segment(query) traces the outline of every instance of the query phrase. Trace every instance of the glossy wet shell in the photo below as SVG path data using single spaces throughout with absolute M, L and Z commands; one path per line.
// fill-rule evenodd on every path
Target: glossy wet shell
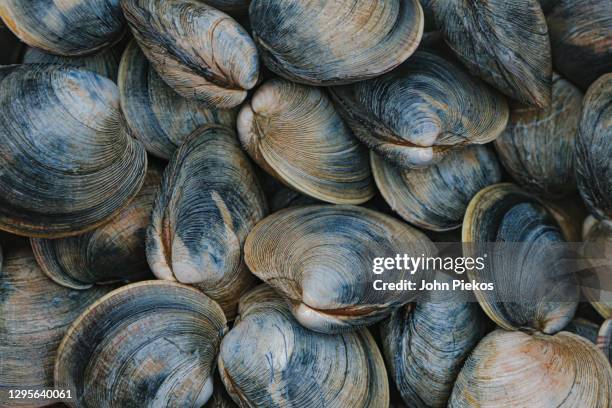
M 291 303 L 292 311 L 298 321 L 309 329 L 325 333 L 335 333 L 352 330 L 379 321 L 396 309 L 414 299 L 417 291 L 376 291 L 373 287 L 373 279 L 379 279 L 390 282 L 412 279 L 410 273 L 405 270 L 377 275 L 372 274 L 374 257 L 394 257 L 398 254 L 432 254 L 436 252 L 430 240 L 419 231 L 395 219 L 372 210 L 354 206 L 315 205 L 303 207 L 292 207 L 273 214 L 263 220 L 249 233 L 245 245 L 245 260 L 250 270 L 258 277 L 269 284 Z M 418 280 L 427 278 L 425 271 L 417 271 Z
M 153 210 L 151 224 L 147 232 L 147 259 L 154 274 L 161 279 L 171 280 L 194 285 L 219 302 L 229 318 L 233 317 L 236 305 L 241 294 L 252 285 L 255 279 L 249 272 L 243 260 L 243 247 L 247 234 L 265 214 L 267 210 L 265 199 L 250 163 L 240 148 L 234 131 L 218 125 L 207 125 L 194 132 L 176 152 L 165 171 L 161 189 Z
M 565 196 L 576 190 L 574 171 L 574 159 L 575 141 L 581 116 L 582 102 L 582 94 L 574 85 L 555 74 L 553 78 L 551 106 L 543 109 L 524 107 L 517 107 L 511 110 L 509 123 L 502 135 L 495 140 L 495 146 L 503 165 L 520 186 L 530 191 L 548 198 Z
M 584 239 L 583 247 L 581 252 L 585 262 L 586 271 L 582 276 L 582 291 L 593 307 L 604 319 L 608 319 L 612 318 L 612 224 L 609 222 L 599 222 L 592 226 Z
M 237 126 L 242 146 L 255 161 L 270 174 L 289 186 L 316 199 L 337 204 L 360 204 L 370 199 L 374 194 L 374 187 L 369 165 L 367 149 L 359 143 L 337 112 L 329 97 L 319 88 L 305 86 L 278 79 L 271 79 L 258 88 L 250 101 L 240 111 Z
M 440 163 L 424 169 L 414 169 L 402 170 L 383 160 L 374 153 L 370 154 L 374 177 L 377 185 L 386 202 L 405 220 L 421 228 L 437 231 L 445 231 L 460 227 L 469 201 L 479 191 L 487 186 L 501 181 L 502 171 L 494 152 L 487 146 L 470 146 L 450 152 Z
M 229 16 L 202 2 L 195 0 L 121 0 L 123 11 L 135 38 L 145 55 L 162 79 L 183 97 L 198 100 L 210 107 L 219 108 L 231 108 L 239 105 L 246 98 L 248 90 L 254 87 L 258 79 L 259 66 L 257 49 L 245 29 Z
M 23 63 L 45 63 L 67 65 L 79 68 L 97 73 L 116 82 L 119 66 L 119 62 L 121 57 L 117 48 L 113 47 L 104 50 L 92 55 L 73 57 L 60 56 L 47 53 L 35 48 L 27 47 L 23 57 Z
M 342 0 L 328 1 L 306 0 L 252 0 L 249 12 L 254 38 L 266 66 L 279 75 L 296 82 L 313 85 L 334 85 L 350 83 L 378 76 L 393 69 L 404 61 L 416 50 L 423 31 L 423 12 L 417 0 L 360 0 L 356 1 Z
M 612 369 L 601 352 L 589 341 L 572 333 L 562 332 L 552 336 L 536 333 L 532 335 L 521 332 L 509 332 L 497 330 L 490 334 L 480 343 L 467 360 L 457 379 L 448 407 L 452 408 L 475 407 L 487 408 L 510 407 L 545 407 L 568 408 L 574 407 L 595 408 L 610 406 L 612 391 Z
M 471 243 L 464 248 L 464 256 L 477 257 L 487 257 L 484 270 L 468 270 L 468 276 L 478 282 L 493 283 L 495 291 L 475 290 L 475 294 L 481 306 L 493 321 L 506 330 L 533 329 L 551 334 L 559 331 L 571 320 L 577 307 L 578 289 L 573 267 L 569 261 L 573 255 L 565 245 L 562 233 L 554 218 L 537 199 L 512 184 L 503 183 L 485 188 L 474 197 L 467 208 L 462 229 L 462 242 Z M 497 243 L 495 248 L 486 243 Z
M 46 275 L 59 284 L 76 289 L 86 289 L 97 283 L 137 280 L 150 276 L 150 272 L 145 255 L 145 231 L 149 224 L 153 204 L 160 186 L 162 170 L 157 164 L 149 166 L 143 187 L 136 196 L 112 221 L 90 232 L 72 237 L 56 239 L 31 239 L 31 244 L 38 263 Z
M 612 155 L 612 73 L 603 76 L 591 85 L 584 98 L 582 118 L 576 143 L 576 174 L 579 190 L 583 199 L 592 213 L 598 218 L 612 220 L 612 167 L 609 162 Z
M 46 277 L 37 264 L 29 248 L 7 251 L 0 273 L 0 353 L 1 357 L 0 382 L 0 406 L 43 406 L 50 402 L 9 400 L 8 390 L 27 387 L 40 390 L 46 387 L 53 387 L 53 366 L 58 346 L 70 325 L 88 305 L 92 303 L 110 290 L 106 288 L 95 288 L 85 291 L 72 290 L 56 284 Z
M 9 68 L 5 78 L 0 73 L 0 145 L 0 229 L 21 235 L 50 238 L 78 234 L 108 221 L 126 206 L 139 190 L 144 180 L 146 167 L 146 152 L 140 143 L 130 137 L 120 110 L 118 88 L 110 80 L 93 73 L 74 68 L 49 65 L 26 64 L 20 67 Z
M 607 0 L 558 0 L 547 16 L 547 20 L 551 41 L 553 62 L 556 69 L 568 79 L 586 90 L 598 77 L 612 71 L 612 4 Z
M 79 55 L 90 54 L 113 44 L 119 40 L 125 29 L 125 22 L 119 4 L 119 0 L 74 0 L 54 1 L 4 0 L 0 5 L 0 16 L 4 22 L 22 41 L 31 46 L 59 55 Z
M 350 333 L 335 335 L 327 335 L 314 332 L 303 327 L 294 319 L 286 303 L 269 287 L 262 285 L 250 292 L 241 299 L 239 310 L 240 317 L 233 328 L 223 339 L 218 360 L 219 372 L 228 391 L 236 403 L 243 407 L 282 408 L 286 407 L 305 408 L 387 408 L 389 403 L 389 391 L 387 377 L 382 357 L 374 340 L 366 329 Z
M 508 109 L 505 99 L 482 82 L 464 72 L 461 67 L 432 53 L 419 51 L 406 64 L 384 76 L 352 85 L 332 88 L 331 92 L 338 108 L 357 137 L 384 159 L 401 168 L 423 168 L 440 161 L 451 147 L 472 144 L 483 144 L 494 140 L 505 128 L 508 118 Z
M 148 281 L 125 286 L 112 292 L 87 309 L 70 328 L 58 350 L 54 374 L 56 388 L 74 390 L 74 398 L 68 405 L 75 407 L 103 407 L 202 406 L 210 397 L 213 391 L 213 370 L 221 339 L 226 330 L 226 320 L 220 307 L 212 300 L 197 290 L 175 283 L 163 281 Z
M 468 67 L 470 71 L 512 98 L 524 104 L 544 107 L 550 104 L 552 70 L 550 41 L 545 17 L 537 0 L 451 0 L 449 1 L 432 1 L 432 7 L 437 27 L 443 34 L 447 43 L 461 61 Z

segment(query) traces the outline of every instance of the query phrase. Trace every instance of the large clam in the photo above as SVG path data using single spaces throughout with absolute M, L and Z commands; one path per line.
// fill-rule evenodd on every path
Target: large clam
M 198 0 L 121 0 L 122 7 L 133 34 L 145 55 L 162 79 L 183 97 L 199 100 L 210 107 L 221 108 L 231 108 L 240 104 L 246 97 L 247 91 L 255 86 L 259 73 L 259 64 L 257 50 L 247 31 L 228 15 Z
M 389 403 L 389 387 L 382 356 L 372 336 L 366 329 L 349 333 L 334 335 L 321 334 L 306 329 L 295 320 L 284 300 L 266 285 L 261 285 L 244 295 L 239 304 L 239 316 L 233 328 L 223 339 L 218 360 L 219 372 L 228 392 L 237 404 L 242 407 L 282 408 L 286 407 L 303 408 L 387 408 Z
M 270 174 L 296 190 L 320 200 L 338 204 L 360 204 L 370 199 L 375 194 L 368 159 L 367 149 L 354 138 L 351 131 L 343 121 L 325 92 L 318 88 L 295 84 L 282 79 L 271 79 L 258 88 L 250 101 L 240 111 L 237 126 L 242 145 L 252 158 Z
M 213 372 L 221 338 L 227 329 L 224 315 L 220 307 L 204 294 L 190 287 L 167 281 L 146 281 L 122 287 L 110 293 L 91 306 L 72 324 L 58 350 L 54 373 L 56 388 L 73 390 L 73 399 L 67 402 L 72 407 L 168 407 L 201 406 L 208 401 L 213 392 Z
M 241 294 L 256 280 L 249 272 L 243 260 L 243 245 L 248 232 L 266 213 L 266 202 L 250 162 L 240 148 L 236 135 L 231 129 L 218 125 L 205 125 L 190 135 L 176 152 L 165 171 L 160 192 L 155 204 L 146 242 L 147 258 L 154 274 L 159 278 L 194 285 L 219 302 L 230 319 L 234 314 L 236 305 Z
M 333 87 L 331 91 L 337 106 L 358 138 L 383 158 L 402 168 L 412 168 L 425 167 L 441 160 L 444 154 L 454 146 L 473 144 L 483 144 L 494 140 L 505 128 L 508 118 L 508 108 L 505 99 L 481 81 L 469 75 L 459 66 L 435 54 L 419 50 L 408 62 L 392 72 L 380 77 L 348 86 Z
M 0 195 L 0 228 L 21 235 L 41 237 L 57 237 L 78 234 L 111 220 L 137 193 L 144 181 L 146 166 L 146 152 L 140 143 L 130 137 L 120 109 L 118 89 L 112 81 L 97 74 L 70 67 L 50 65 L 24 64 L 23 66 L 0 69 Z

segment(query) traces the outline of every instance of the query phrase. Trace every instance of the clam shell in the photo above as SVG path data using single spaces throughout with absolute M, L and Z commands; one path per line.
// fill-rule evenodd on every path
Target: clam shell
M 583 276 L 582 291 L 593 307 L 604 319 L 608 319 L 612 318 L 612 224 L 609 222 L 599 222 L 590 228 L 584 239 L 582 254 L 586 262 L 585 266 L 591 275 Z
M 258 79 L 259 66 L 257 49 L 245 29 L 228 15 L 202 2 L 195 0 L 121 0 L 122 7 L 133 34 L 143 52 L 161 78 L 178 93 L 185 98 L 196 99 L 212 108 L 231 108 L 239 105 L 246 98 L 248 90 L 254 87 Z
M 464 249 L 464 256 L 481 257 L 488 255 L 487 266 L 480 271 L 475 269 L 468 270 L 468 276 L 478 282 L 493 283 L 495 291 L 478 290 L 474 291 L 479 303 L 493 321 L 506 330 L 533 329 L 551 334 L 560 330 L 571 321 L 577 307 L 578 289 L 573 267 L 568 261 L 572 255 L 564 245 L 564 239 L 559 226 L 540 201 L 512 184 L 504 183 L 490 186 L 480 191 L 471 201 L 466 211 L 462 231 L 462 241 L 468 243 Z M 498 247 L 491 247 L 489 243 L 497 243 Z
M 253 36 L 266 66 L 279 75 L 294 82 L 315 85 L 340 85 L 363 80 L 381 75 L 395 68 L 414 53 L 422 36 L 424 20 L 422 10 L 417 0 L 337 0 L 333 1 L 303 0 L 252 0 L 249 11 Z
M 597 345 L 607 358 L 612 363 L 612 319 L 607 319 L 602 325 L 599 331 L 597 338 Z
M 35 48 L 27 47 L 23 57 L 23 63 L 42 63 L 66 65 L 94 72 L 110 79 L 116 83 L 119 66 L 121 56 L 116 47 L 109 48 L 92 55 L 72 57 L 62 56 L 50 54 Z
M 578 136 L 576 142 L 576 176 L 579 190 L 583 199 L 592 213 L 598 218 L 612 220 L 612 167 L 609 160 L 612 156 L 612 73 L 603 76 L 591 85 L 584 98 L 582 116 Z
M 138 192 L 144 180 L 147 162 L 144 147 L 129 135 L 119 105 L 119 95 L 116 85 L 109 80 L 91 72 L 64 66 L 28 64 L 8 69 L 9 73 L 2 80 L 0 75 L 0 153 L 0 229 L 21 235 L 50 238 L 79 234 L 107 222 L 121 211 Z
M 121 62 L 118 82 L 123 110 L 128 124 L 133 132 L 135 137 L 142 141 L 148 152 L 158 157 L 169 160 L 180 144 L 197 128 L 208 123 L 217 123 L 233 128 L 236 120 L 236 110 L 210 109 L 198 101 L 185 99 L 179 95 L 160 78 L 139 48 L 136 42 L 132 41 L 125 50 Z
M 57 283 L 75 289 L 86 289 L 97 283 L 105 283 L 122 280 L 139 280 L 150 275 L 145 253 L 145 231 L 149 224 L 153 204 L 161 182 L 162 168 L 156 165 L 150 165 L 143 186 L 137 195 L 112 221 L 94 230 L 78 236 L 56 239 L 38 239 L 34 238 L 30 240 L 36 259 L 45 274 Z
M 337 106 L 356 136 L 384 159 L 403 169 L 425 167 L 440 161 L 445 153 L 452 147 L 470 144 L 483 144 L 494 140 L 505 128 L 508 118 L 508 108 L 505 99 L 479 80 L 467 74 L 459 66 L 432 53 L 419 51 L 408 62 L 392 72 L 381 77 L 351 85 L 331 88 L 331 93 Z
M 553 336 L 537 333 L 531 335 L 521 332 L 511 332 L 496 330 L 482 340 L 467 360 L 456 381 L 448 408 L 476 407 L 487 408 L 510 407 L 548 407 L 569 408 L 574 407 L 597 408 L 610 406 L 612 391 L 612 369 L 600 351 L 589 341 L 573 333 L 561 332 Z
M 433 1 L 431 5 L 437 27 L 443 34 L 447 43 L 461 61 L 468 67 L 470 71 L 512 98 L 524 104 L 544 107 L 550 105 L 552 72 L 551 50 L 546 21 L 538 0 L 519 0 L 510 2 L 506 0 L 452 0 L 448 1 Z
M 222 340 L 218 363 L 221 377 L 230 395 L 240 407 L 293 408 L 386 408 L 389 404 L 389 387 L 382 356 L 373 338 L 367 330 L 335 335 L 326 335 L 307 330 L 294 319 L 286 303 L 269 287 L 263 284 L 242 297 L 239 307 L 239 318 L 232 329 Z
M 494 142 L 501 161 L 510 175 L 525 189 L 548 198 L 565 196 L 577 190 L 574 174 L 574 159 L 575 141 L 581 116 L 582 102 L 582 92 L 568 81 L 555 74 L 553 78 L 552 93 L 552 102 L 549 107 L 542 109 L 526 107 L 517 107 L 511 110 L 509 123 L 504 132 Z
M 23 400 L 9 399 L 8 390 L 28 388 L 38 390 L 53 386 L 53 366 L 58 346 L 70 325 L 88 305 L 108 292 L 110 288 L 97 287 L 86 291 L 76 291 L 56 284 L 47 278 L 37 265 L 30 249 L 26 248 L 6 252 L 0 275 L 0 405 L 4 407 L 9 406 L 39 406 L 48 405 L 50 401 L 38 400 Z
M 209 399 L 213 391 L 213 370 L 221 339 L 227 329 L 225 318 L 221 309 L 214 301 L 195 289 L 172 282 L 160 281 L 146 281 L 125 286 L 110 293 L 91 306 L 73 323 L 58 350 L 54 373 L 56 388 L 73 390 L 73 398 L 67 405 L 75 407 L 143 407 L 166 406 L 170 407 L 201 406 Z
M 565 77 L 586 90 L 598 77 L 612 71 L 612 4 L 607 0 L 557 0 L 547 15 L 547 20 L 551 42 L 553 62 L 556 69 Z
M 120 40 L 125 28 L 125 22 L 119 4 L 119 0 L 79 0 L 57 1 L 3 0 L 0 4 L 0 17 L 16 36 L 29 45 L 54 54 L 72 56 L 90 54 L 109 46 Z
M 242 146 L 257 163 L 270 174 L 289 186 L 305 194 L 320 200 L 337 204 L 360 204 L 370 199 L 375 194 L 370 169 L 367 150 L 354 138 L 350 129 L 344 123 L 326 94 L 319 88 L 298 85 L 282 79 L 271 79 L 258 88 L 249 103 L 245 104 L 239 114 L 237 126 Z
M 246 155 L 242 152 L 234 132 L 219 125 L 205 125 L 188 137 L 174 155 L 164 173 L 161 190 L 155 204 L 150 225 L 147 231 L 146 249 L 148 262 L 154 274 L 161 279 L 171 280 L 194 285 L 219 302 L 229 318 L 233 317 L 236 305 L 241 294 L 254 283 L 255 279 L 248 271 L 243 259 L 243 247 L 247 234 L 259 220 L 263 218 L 267 210 L 265 198 Z
M 255 226 L 248 236 L 244 248 L 246 262 L 250 270 L 263 281 L 269 284 L 290 302 L 292 312 L 300 323 L 310 329 L 325 333 L 335 333 L 352 330 L 379 321 L 396 309 L 414 299 L 418 291 L 375 291 L 370 280 L 377 279 L 372 270 L 374 257 L 394 257 L 398 254 L 430 255 L 436 252 L 430 240 L 419 231 L 393 218 L 365 208 L 345 205 L 315 205 L 289 208 L 270 215 Z M 412 279 L 409 271 L 402 270 L 388 279 L 395 281 Z M 425 280 L 424 272 L 417 272 L 416 276 Z
M 502 177 L 502 171 L 494 152 L 486 146 L 469 146 L 451 152 L 440 162 L 424 169 L 414 169 L 402 170 L 383 160 L 376 153 L 371 154 L 372 169 L 376 184 L 388 204 L 405 220 L 421 228 L 437 231 L 443 231 L 455 229 L 461 226 L 468 203 L 475 194 L 486 186 L 500 182 Z

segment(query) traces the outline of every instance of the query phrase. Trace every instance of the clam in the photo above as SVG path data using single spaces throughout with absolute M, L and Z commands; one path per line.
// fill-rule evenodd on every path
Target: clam
M 116 47 L 112 47 L 95 54 L 91 55 L 71 57 L 50 54 L 36 48 L 28 47 L 25 51 L 23 58 L 23 63 L 42 63 L 67 65 L 94 72 L 110 79 L 116 82 L 119 66 L 120 54 Z
M 204 294 L 190 287 L 167 281 L 146 281 L 125 286 L 110 293 L 88 308 L 71 326 L 58 349 L 54 373 L 56 388 L 73 390 L 73 400 L 67 402 L 72 407 L 169 407 L 202 406 L 213 394 L 213 372 L 221 338 L 227 329 L 225 317 L 220 307 Z
M 612 71 L 612 6 L 608 0 L 556 0 L 554 5 L 547 14 L 547 20 L 552 50 L 552 56 L 555 67 L 562 75 L 585 90 L 600 76 Z
M 552 71 L 551 50 L 546 21 L 538 0 L 520 0 L 512 2 L 505 0 L 451 0 L 449 1 L 432 1 L 431 5 L 437 28 L 442 32 L 447 43 L 461 61 L 475 74 L 505 94 L 522 103 L 543 108 L 550 104 Z
M 284 300 L 268 286 L 261 285 L 244 295 L 240 301 L 238 318 L 233 328 L 223 339 L 218 360 L 219 372 L 229 394 L 240 407 L 293 408 L 386 408 L 389 404 L 389 387 L 383 359 L 371 334 L 365 329 L 345 334 L 327 335 L 314 332 L 303 327 L 295 320 Z
M 58 345 L 71 324 L 86 307 L 111 289 L 98 287 L 85 291 L 76 291 L 56 284 L 46 277 L 37 264 L 30 249 L 26 247 L 6 252 L 0 273 L 0 406 L 38 406 L 47 405 L 49 401 L 37 400 L 21 400 L 9 399 L 8 390 L 28 388 L 40 390 L 44 388 L 53 387 L 53 366 Z
M 585 262 L 586 274 L 582 276 L 582 291 L 593 307 L 604 319 L 612 318 L 612 223 L 607 221 L 597 223 L 590 228 L 584 239 L 582 250 L 582 255 Z
M 127 121 L 136 138 L 143 142 L 147 151 L 156 156 L 168 160 L 187 136 L 200 126 L 210 123 L 217 123 L 231 127 L 235 126 L 236 114 L 235 110 L 210 109 L 200 102 L 186 99 L 180 96 L 159 77 L 136 43 L 132 41 L 125 50 L 121 62 L 118 81 L 123 111 Z
M 463 256 L 486 258 L 485 267 L 479 270 L 472 268 L 468 269 L 468 277 L 480 283 L 493 283 L 494 291 L 475 290 L 475 295 L 488 316 L 504 330 L 538 330 L 548 334 L 557 332 L 570 322 L 577 308 L 578 290 L 574 264 L 575 256 L 566 245 L 560 228 L 545 206 L 533 196 L 512 184 L 504 183 L 490 186 L 480 191 L 471 201 L 466 211 L 462 231 L 462 241 L 466 243 Z
M 31 239 L 31 245 L 38 263 L 46 275 L 59 284 L 76 289 L 88 289 L 96 283 L 107 283 L 122 280 L 138 280 L 146 277 L 150 274 L 145 255 L 145 231 L 149 224 L 153 203 L 161 182 L 162 169 L 156 165 L 151 165 L 148 169 L 143 187 L 132 201 L 110 222 L 94 230 L 78 236 L 56 239 Z
M 242 145 L 254 161 L 269 173 L 290 187 L 316 199 L 337 204 L 360 204 L 370 199 L 375 194 L 368 159 L 367 149 L 354 138 L 349 128 L 344 123 L 331 101 L 322 89 L 296 84 L 280 79 L 271 79 L 258 88 L 249 102 L 242 108 L 238 117 L 237 128 Z
M 145 151 L 141 144 L 130 137 L 120 110 L 118 89 L 113 82 L 97 74 L 65 66 L 26 64 L 19 67 L 10 67 L 0 74 L 0 195 L 0 229 L 26 236 L 53 238 L 79 234 L 103 224 L 119 213 L 138 192 L 144 180 L 147 160 Z
M 379 275 L 373 273 L 374 258 L 395 257 L 400 255 L 427 256 L 436 252 L 433 244 L 423 233 L 389 216 L 361 207 L 345 205 L 315 205 L 300 207 L 292 207 L 272 214 L 256 225 L 249 234 L 245 243 L 245 260 L 249 268 L 255 275 L 278 291 L 290 303 L 292 312 L 300 323 L 310 329 L 325 333 L 335 333 L 353 330 L 379 321 L 396 309 L 414 299 L 419 291 L 376 290 L 373 279 L 383 282 L 399 282 L 406 280 L 427 279 L 426 271 L 417 271 L 412 276 L 409 270 L 389 271 Z
M 419 51 L 408 62 L 392 72 L 381 77 L 351 85 L 330 88 L 337 106 L 356 136 L 384 159 L 401 168 L 412 168 L 425 167 L 440 161 L 446 152 L 453 147 L 471 144 L 483 144 L 494 140 L 505 128 L 508 118 L 508 108 L 505 99 L 479 80 L 467 74 L 457 65 L 435 54 Z
M 595 344 L 597 340 L 599 329 L 598 325 L 586 319 L 581 317 L 577 317 L 572 320 L 563 330 L 574 333 L 583 337 Z
M 597 338 L 597 345 L 608 359 L 608 361 L 612 362 L 612 319 L 607 319 L 602 325 L 599 331 Z
M 247 31 L 228 15 L 198 0 L 121 0 L 121 5 L 132 32 L 141 49 L 159 76 L 178 93 L 185 98 L 196 99 L 213 108 L 231 108 L 239 105 L 246 97 L 248 90 L 254 87 L 258 79 L 259 66 L 257 50 Z
M 119 4 L 119 0 L 73 0 L 67 1 L 3 0 L 0 4 L 0 16 L 6 25 L 22 41 L 27 44 L 54 54 L 72 56 L 90 54 L 109 46 L 119 41 L 125 30 L 125 22 Z
M 483 339 L 468 358 L 456 381 L 448 407 L 452 408 L 473 407 L 489 408 L 506 407 L 551 407 L 568 408 L 575 407 L 594 408 L 609 407 L 612 402 L 612 370 L 601 352 L 591 342 L 573 333 L 561 332 L 551 336 L 539 333 L 530 335 L 519 331 L 512 332 L 496 330 Z
M 153 209 L 151 224 L 147 230 L 146 249 L 148 262 L 154 274 L 159 278 L 194 285 L 219 302 L 229 318 L 233 317 L 239 296 L 254 283 L 255 279 L 249 272 L 243 260 L 243 247 L 247 234 L 259 220 L 263 218 L 267 210 L 265 198 L 246 155 L 241 150 L 235 134 L 231 129 L 218 125 L 205 125 L 188 137 L 174 155 L 165 171 L 160 192 Z
M 423 12 L 417 0 L 360 0 L 356 1 L 342 0 L 329 1 L 301 0 L 252 0 L 249 11 L 253 36 L 266 66 L 279 75 L 294 82 L 315 85 L 340 85 L 363 80 L 381 75 L 395 68 L 408 58 L 416 50 L 423 32 Z
M 555 74 L 553 78 L 552 93 L 552 102 L 547 108 L 541 109 L 530 107 L 517 107 L 511 110 L 509 122 L 504 132 L 494 142 L 502 164 L 514 179 L 527 190 L 548 198 L 565 196 L 576 190 L 574 171 L 574 160 L 575 140 L 581 116 L 582 102 L 582 94 L 579 89 L 566 80 Z
M 438 163 L 424 169 L 410 169 L 402 170 L 383 160 L 375 153 L 371 154 L 372 171 L 378 188 L 389 205 L 405 220 L 421 228 L 437 231 L 451 230 L 460 227 L 468 203 L 475 194 L 486 186 L 500 182 L 502 177 L 502 171 L 494 152 L 486 146 L 475 145 L 452 151 Z
M 603 76 L 593 83 L 586 94 L 584 99 L 583 110 L 576 145 L 576 174 L 579 190 L 583 199 L 592 213 L 598 218 L 612 220 L 612 166 L 610 166 L 610 157 L 612 157 L 612 73 Z

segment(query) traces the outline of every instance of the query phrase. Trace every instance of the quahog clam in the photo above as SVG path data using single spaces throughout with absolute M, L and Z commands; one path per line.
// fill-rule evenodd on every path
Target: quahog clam
M 75 235 L 105 223 L 118 213 L 137 194 L 144 180 L 147 162 L 144 147 L 130 136 L 120 109 L 118 89 L 112 81 L 97 74 L 67 66 L 25 64 L 19 67 L 9 67 L 0 74 L 0 206 L 0 229 L 21 235 L 48 238 Z
M 305 194 L 320 200 L 337 204 L 360 204 L 370 199 L 375 194 L 368 159 L 367 149 L 354 138 L 351 131 L 343 121 L 325 92 L 319 88 L 295 84 L 281 79 L 273 79 L 266 82 L 258 88 L 249 102 L 243 106 L 238 117 L 237 128 L 242 146 L 257 163 L 270 174 L 289 186 Z
M 124 52 L 119 69 L 119 78 L 118 83 L 121 99 L 121 103 L 127 122 L 135 137 L 142 141 L 148 152 L 158 157 L 168 160 L 183 140 L 199 127 L 208 123 L 218 123 L 232 128 L 235 126 L 236 114 L 235 110 L 212 109 L 197 101 L 185 99 L 179 95 L 160 78 L 139 48 L 136 42 L 132 41 Z
M 366 208 L 346 205 L 313 205 L 300 207 L 292 207 L 272 214 L 256 225 L 248 235 L 244 248 L 246 264 L 253 273 L 280 293 L 291 305 L 291 309 L 297 320 L 307 328 L 324 333 L 335 333 L 352 330 L 379 321 L 396 309 L 414 299 L 419 291 L 376 290 L 372 284 L 375 279 L 387 282 L 399 282 L 405 280 L 427 279 L 426 271 L 415 271 L 414 276 L 406 269 L 391 271 L 379 277 L 373 273 L 374 257 L 394 257 L 405 254 L 416 256 L 430 256 L 436 252 L 432 243 L 423 233 L 391 217 Z
M 231 320 L 240 295 L 254 283 L 255 277 L 249 272 L 243 260 L 243 246 L 248 232 L 268 212 L 265 198 L 248 159 L 241 149 L 235 134 L 231 129 L 218 125 L 205 125 L 188 137 L 174 155 L 164 173 L 161 190 L 154 206 L 150 226 L 147 231 L 146 248 L 148 262 L 154 274 L 159 278 L 194 285 L 218 302 Z
M 325 0 L 252 0 L 249 11 L 253 36 L 266 66 L 279 75 L 294 82 L 315 85 L 337 85 L 359 81 L 378 76 L 393 69 L 403 62 L 415 51 L 422 36 L 424 20 L 422 10 L 417 0 Z
M 496 330 L 483 339 L 468 358 L 456 381 L 448 407 L 453 408 L 464 408 L 477 406 L 483 408 L 514 407 L 602 408 L 610 406 L 612 393 L 612 369 L 601 352 L 591 342 L 573 333 L 561 332 L 551 336 L 540 333 L 528 334 L 518 331 L 511 332 L 502 330 Z
M 282 408 L 286 407 L 303 408 L 386 408 L 389 404 L 389 386 L 382 356 L 371 334 L 365 329 L 354 332 L 335 335 L 320 334 L 304 328 L 293 317 L 286 302 L 268 286 L 261 285 L 244 295 L 239 303 L 239 315 L 233 328 L 222 340 L 218 362 L 219 372 L 229 394 L 240 407 Z
M 502 177 L 502 170 L 493 150 L 486 146 L 475 145 L 452 151 L 438 163 L 424 169 L 410 169 L 402 170 L 383 160 L 375 153 L 371 153 L 372 172 L 380 192 L 390 206 L 405 220 L 421 228 L 437 231 L 451 230 L 460 227 L 467 206 L 472 197 L 486 186 L 500 182 Z
M 524 104 L 540 107 L 548 106 L 550 102 L 552 70 L 550 41 L 545 17 L 537 0 L 451 0 L 447 1 L 431 1 L 431 6 L 437 27 L 443 34 L 447 43 L 469 70 L 505 94 Z
M 12 0 L 3 0 L 0 4 L 0 16 L 6 25 L 24 42 L 29 45 L 54 54 L 71 56 L 89 54 L 111 45 L 120 40 L 125 28 L 125 21 L 119 5 L 119 0 L 80 0 L 58 1 Z
M 381 77 L 351 85 L 331 88 L 331 93 L 337 106 L 356 136 L 383 158 L 402 168 L 414 168 L 425 167 L 441 160 L 444 154 L 454 146 L 488 143 L 496 138 L 504 129 L 508 120 L 508 107 L 505 99 L 481 81 L 469 75 L 459 66 L 433 53 L 418 51 L 406 64 Z
M 110 293 L 88 308 L 71 326 L 58 349 L 54 373 L 55 387 L 73 390 L 73 399 L 66 402 L 73 407 L 170 407 L 201 406 L 208 401 L 213 392 L 213 373 L 221 339 L 227 329 L 223 312 L 217 304 L 205 295 L 193 288 L 167 281 L 146 281 L 125 286 Z
M 240 104 L 246 97 L 247 91 L 255 86 L 259 73 L 259 63 L 257 50 L 247 31 L 228 15 L 198 0 L 121 0 L 121 5 L 134 37 L 145 55 L 162 79 L 183 97 L 198 100 L 213 108 L 231 108 Z

